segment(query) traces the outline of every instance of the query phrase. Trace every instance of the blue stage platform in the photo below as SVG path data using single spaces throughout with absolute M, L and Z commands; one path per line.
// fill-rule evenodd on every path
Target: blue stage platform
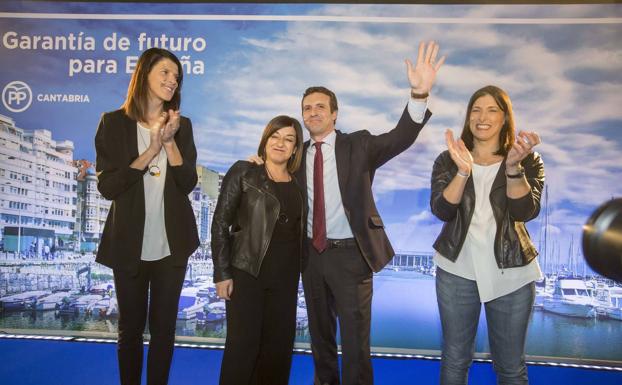
M 4 336 L 0 341 L 0 384 L 7 385 L 109 385 L 117 384 L 116 347 L 115 343 L 100 343 L 79 341 L 75 339 L 63 340 L 54 340 L 11 338 Z M 217 385 L 222 350 L 201 348 L 178 347 L 175 352 L 169 385 Z M 439 361 L 435 359 L 402 359 L 374 358 L 373 363 L 376 385 L 427 384 L 438 384 Z M 600 370 L 570 367 L 530 365 L 529 370 L 530 385 L 577 384 L 618 385 L 622 383 L 622 370 Z M 311 356 L 307 354 L 295 354 L 293 362 L 290 385 L 311 385 L 313 369 Z M 481 385 L 495 384 L 495 377 L 490 363 L 475 362 L 470 373 L 470 384 Z

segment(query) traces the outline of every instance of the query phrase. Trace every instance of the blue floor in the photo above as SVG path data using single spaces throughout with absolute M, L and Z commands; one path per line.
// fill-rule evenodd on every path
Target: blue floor
M 5 385 L 108 385 L 117 384 L 116 353 L 116 345 L 109 343 L 96 343 L 14 339 L 2 338 L 0 342 L 0 384 Z M 222 350 L 190 348 L 176 348 L 169 385 L 216 385 L 218 381 L 219 366 L 222 355 Z M 438 384 L 439 361 L 434 360 L 402 359 L 387 359 L 375 358 L 373 362 L 376 385 L 423 384 Z M 622 372 L 543 366 L 529 366 L 530 385 L 572 384 L 615 385 L 622 384 Z M 290 385 L 311 385 L 311 378 L 313 371 L 311 356 L 304 354 L 295 354 L 293 362 Z M 489 363 L 474 363 L 470 375 L 470 383 L 477 385 L 495 384 L 495 376 Z

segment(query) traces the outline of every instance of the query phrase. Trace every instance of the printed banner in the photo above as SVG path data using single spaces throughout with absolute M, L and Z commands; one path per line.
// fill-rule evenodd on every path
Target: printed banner
M 57 3 L 17 1 L 0 4 L 0 193 L 0 329 L 116 332 L 117 311 L 111 271 L 93 261 L 110 203 L 99 195 L 93 165 L 95 161 L 94 136 L 101 113 L 117 109 L 124 101 L 130 76 L 142 51 L 150 47 L 168 48 L 178 56 L 183 66 L 182 114 L 192 119 L 198 154 L 199 185 L 190 196 L 202 243 L 190 262 L 178 312 L 177 335 L 225 338 L 225 305 L 214 295 L 209 228 L 222 176 L 235 161 L 256 153 L 262 130 L 271 118 L 284 113 L 301 119 L 301 95 L 308 86 L 323 85 L 336 92 L 339 103 L 338 129 L 347 132 L 365 129 L 376 135 L 393 129 L 410 95 L 404 59 L 416 60 L 419 41 L 436 40 L 447 57 L 428 103 L 433 115 L 411 148 L 382 167 L 373 180 L 376 201 L 397 256 L 374 280 L 372 344 L 377 351 L 440 351 L 441 332 L 434 285 L 433 243 L 442 226 L 429 209 L 431 167 L 437 155 L 446 148 L 444 130 L 462 131 L 469 96 L 481 87 L 492 83 L 506 90 L 511 97 L 518 129 L 538 132 L 544 142 L 537 148 L 545 163 L 546 183 L 540 216 L 526 226 L 539 251 L 538 261 L 547 278 L 539 283 L 527 341 L 528 355 L 622 362 L 618 341 L 622 340 L 622 287 L 593 273 L 584 262 L 581 246 L 582 227 L 594 209 L 611 198 L 622 196 L 622 137 L 619 128 L 622 123 L 622 5 L 408 5 Z M 297 342 L 309 342 L 307 314 L 301 287 L 298 307 Z M 475 346 L 478 352 L 490 351 L 483 313 Z

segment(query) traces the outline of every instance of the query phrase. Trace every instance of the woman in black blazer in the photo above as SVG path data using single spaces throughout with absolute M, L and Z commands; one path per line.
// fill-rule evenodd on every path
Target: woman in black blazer
M 199 244 L 195 218 L 187 196 L 197 183 L 196 154 L 190 119 L 180 116 L 179 109 L 183 74 L 180 62 L 171 52 L 158 48 L 151 48 L 142 53 L 130 82 L 126 99 L 121 109 L 103 114 L 98 127 L 95 141 L 97 157 L 96 164 L 99 191 L 105 198 L 113 201 L 105 226 L 97 255 L 96 261 L 113 269 L 119 312 L 118 358 L 121 384 L 141 384 L 143 345 L 143 334 L 148 314 L 150 338 L 147 366 L 147 384 L 167 384 L 173 350 L 178 301 L 184 278 L 188 258 Z

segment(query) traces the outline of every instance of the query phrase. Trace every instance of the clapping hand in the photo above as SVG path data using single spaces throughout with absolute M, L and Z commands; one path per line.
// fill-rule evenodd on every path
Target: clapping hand
M 451 158 L 454 162 L 458 168 L 458 172 L 465 176 L 470 175 L 472 168 L 473 162 L 473 158 L 462 139 L 455 140 L 451 129 L 447 129 L 445 135 L 448 150 Z
M 174 110 L 170 109 L 168 112 L 168 120 L 164 126 L 163 126 L 161 139 L 163 144 L 167 144 L 172 142 L 175 134 L 179 128 L 180 124 L 180 110 Z
M 162 136 L 163 128 L 166 124 L 168 118 L 168 114 L 166 112 L 162 112 L 154 124 L 150 128 L 150 143 L 149 147 L 156 153 L 159 152 L 162 145 Z
M 527 155 L 533 151 L 533 147 L 534 147 L 542 142 L 538 134 L 534 132 L 529 132 L 519 131 L 517 137 L 506 158 L 506 169 L 511 170 L 517 169 L 519 164 Z

